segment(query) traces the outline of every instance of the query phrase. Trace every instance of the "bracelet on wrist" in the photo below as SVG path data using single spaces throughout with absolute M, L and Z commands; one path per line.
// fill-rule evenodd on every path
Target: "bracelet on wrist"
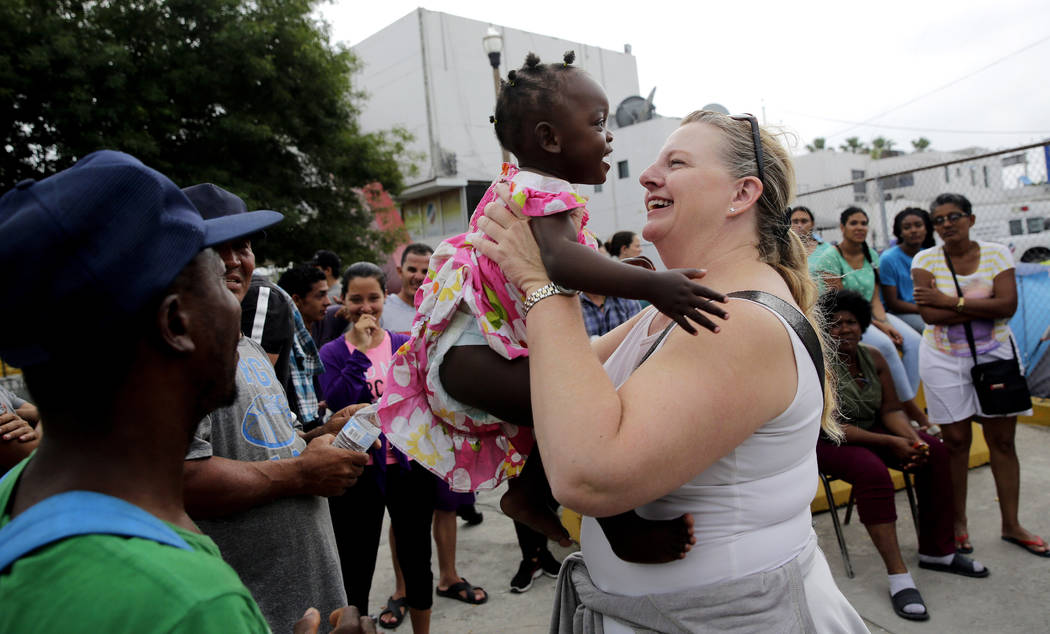
M 536 304 L 544 299 L 557 295 L 571 296 L 576 294 L 577 292 L 558 285 L 552 282 L 548 283 L 536 289 L 527 295 L 524 304 L 523 317 L 526 317 L 529 312 Z

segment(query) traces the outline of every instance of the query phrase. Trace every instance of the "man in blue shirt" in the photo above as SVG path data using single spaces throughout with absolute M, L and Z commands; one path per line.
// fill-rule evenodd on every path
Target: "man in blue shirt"
M 641 308 L 640 303 L 636 300 L 582 293 L 580 295 L 582 311 L 586 329 L 591 338 L 603 335 L 612 330 L 636 314 Z

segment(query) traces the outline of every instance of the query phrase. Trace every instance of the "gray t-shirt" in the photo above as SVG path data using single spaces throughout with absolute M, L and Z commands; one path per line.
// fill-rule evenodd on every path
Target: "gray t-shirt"
M 317 607 L 323 616 L 347 603 L 328 505 L 324 498 L 315 496 L 298 496 L 279 499 L 246 511 L 215 519 L 197 521 L 199 528 L 216 542 L 224 558 L 235 570 L 249 589 L 274 632 L 288 632 L 309 606 Z M 243 461 L 279 460 L 299 455 L 307 445 L 297 434 L 301 426 L 289 409 L 285 393 L 264 350 L 248 337 L 241 337 L 238 348 L 237 399 L 232 406 L 214 411 L 199 424 L 186 458 L 199 459 L 214 456 Z
M 416 310 L 412 304 L 407 303 L 395 294 L 390 294 L 387 298 L 384 304 L 384 308 L 382 318 L 382 327 L 393 332 L 405 334 L 411 332 L 412 323 L 416 314 Z
M 0 387 L 0 414 L 9 413 L 7 412 L 14 413 L 18 408 L 23 406 L 26 402 L 13 393 L 2 387 Z
M 328 297 L 334 302 L 342 299 L 342 282 L 338 280 L 337 281 L 329 285 Z

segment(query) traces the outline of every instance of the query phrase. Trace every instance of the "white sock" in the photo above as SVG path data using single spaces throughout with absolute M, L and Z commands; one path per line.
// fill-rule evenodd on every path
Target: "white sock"
M 917 588 L 910 573 L 902 573 L 900 574 L 892 574 L 888 575 L 890 592 L 891 596 L 896 594 L 902 590 L 910 588 Z M 922 614 L 926 611 L 924 606 L 920 604 L 908 604 L 904 606 L 903 610 L 910 614 Z

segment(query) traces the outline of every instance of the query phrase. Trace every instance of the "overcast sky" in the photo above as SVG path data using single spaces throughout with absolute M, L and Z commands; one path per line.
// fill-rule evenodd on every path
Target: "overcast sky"
M 862 4 L 837 1 L 674 2 L 659 0 L 596 3 L 535 0 L 514 5 L 468 0 L 453 1 L 429 0 L 424 8 L 619 51 L 629 42 L 637 60 L 642 97 L 655 85 L 657 113 L 677 117 L 715 101 L 735 112 L 750 111 L 797 134 L 800 148 L 820 135 L 836 148 L 849 135 L 867 142 L 879 134 L 895 141 L 898 148 L 911 150 L 910 141 L 924 135 L 932 141 L 932 149 L 949 150 L 972 146 L 1006 148 L 1050 137 L 1050 3 L 1045 0 L 952 1 L 892 0 Z M 332 40 L 352 46 L 419 7 L 419 2 L 336 0 L 320 8 L 331 27 Z

